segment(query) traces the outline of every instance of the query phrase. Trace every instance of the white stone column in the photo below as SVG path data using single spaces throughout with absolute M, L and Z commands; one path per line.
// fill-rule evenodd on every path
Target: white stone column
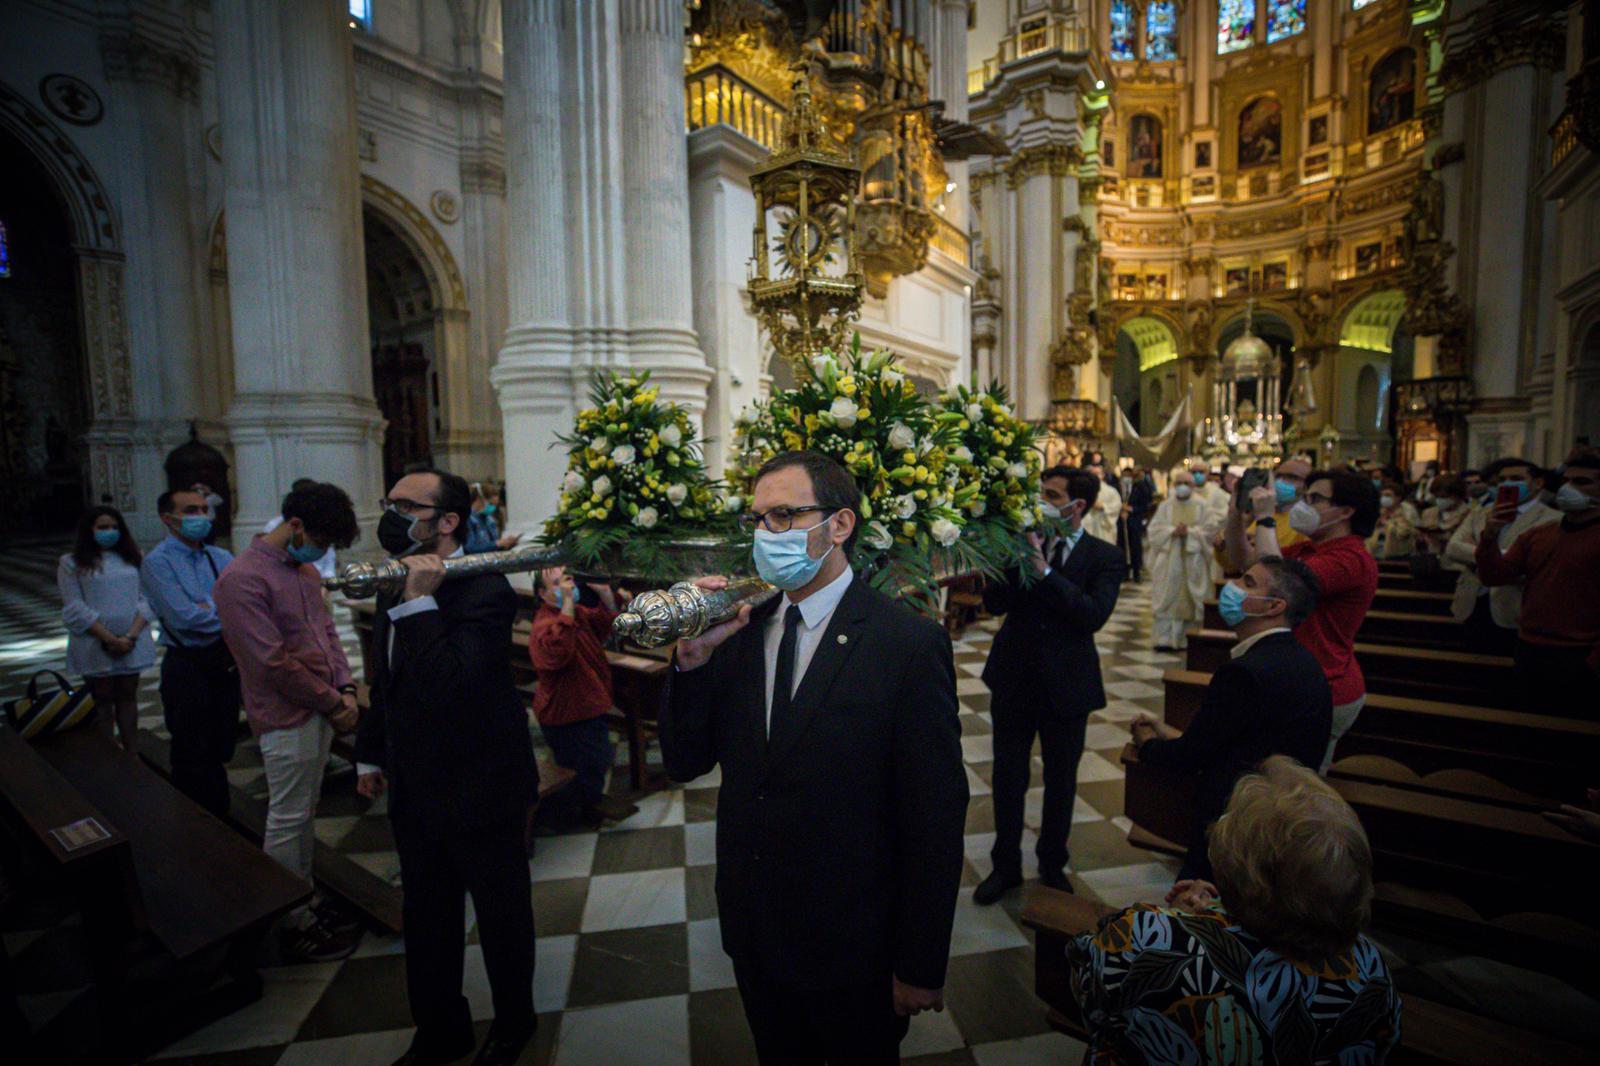
M 535 529 L 555 508 L 566 455 L 551 446 L 573 423 L 573 332 L 569 313 L 567 215 L 563 169 L 562 50 L 565 21 L 563 0 L 506 0 L 503 9 L 505 52 L 504 122 L 506 207 L 506 277 L 508 326 L 492 379 L 501 407 L 510 526 L 519 532 Z
M 689 185 L 683 78 L 683 11 L 682 0 L 622 0 L 620 13 L 623 224 L 626 244 L 626 301 L 629 362 L 635 367 L 648 370 L 661 388 L 661 398 L 683 404 L 698 422 L 703 416 L 712 376 L 695 331 L 692 299 Z
M 967 0 L 933 0 L 930 33 L 926 34 L 930 55 L 929 98 L 944 101 L 944 116 L 955 121 L 966 121 L 969 114 L 967 88 Z M 947 178 L 957 186 L 944 200 L 944 217 L 961 231 L 968 230 L 969 166 L 966 161 L 946 160 Z
M 273 516 L 294 477 L 310 476 L 342 486 L 350 495 L 365 533 L 375 527 L 381 492 L 381 419 L 372 394 L 357 154 L 352 51 L 344 6 L 335 0 L 281 0 L 267 5 L 248 0 L 216 0 L 213 10 L 219 87 L 235 380 L 235 396 L 226 418 L 234 446 L 238 495 L 236 526 L 249 531 Z

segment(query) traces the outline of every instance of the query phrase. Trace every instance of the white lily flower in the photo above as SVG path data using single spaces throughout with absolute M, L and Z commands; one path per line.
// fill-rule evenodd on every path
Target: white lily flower
M 917 502 L 914 496 L 908 493 L 897 497 L 893 500 L 896 516 L 901 519 L 909 519 L 914 515 L 917 509 Z
M 669 502 L 676 506 L 681 505 L 688 496 L 688 490 L 686 486 L 680 483 L 675 483 L 666 490 L 666 496 Z
M 961 537 L 961 527 L 951 520 L 942 518 L 933 522 L 930 528 L 930 532 L 936 541 L 943 547 L 950 547 Z
M 869 547 L 879 550 L 887 550 L 893 546 L 893 536 L 883 522 L 874 520 L 867 524 L 864 538 Z

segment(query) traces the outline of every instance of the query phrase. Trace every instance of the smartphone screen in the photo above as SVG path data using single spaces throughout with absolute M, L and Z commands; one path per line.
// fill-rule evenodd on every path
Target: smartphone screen
M 1504 484 L 1497 489 L 1495 499 L 1495 509 L 1499 510 L 1507 507 L 1514 508 L 1520 503 L 1520 491 L 1517 485 L 1511 484 Z

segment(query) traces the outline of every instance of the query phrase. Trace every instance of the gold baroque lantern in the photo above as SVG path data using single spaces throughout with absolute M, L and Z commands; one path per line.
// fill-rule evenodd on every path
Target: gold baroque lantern
M 792 361 L 807 360 L 821 348 L 842 349 L 849 323 L 859 313 L 865 286 L 856 239 L 856 196 L 861 173 L 852 153 L 838 149 L 813 108 L 808 75 L 797 75 L 781 146 L 751 174 L 751 184 L 755 195 L 754 264 L 747 286 L 753 309 L 780 355 Z M 774 252 L 779 266 L 775 277 L 771 266 Z

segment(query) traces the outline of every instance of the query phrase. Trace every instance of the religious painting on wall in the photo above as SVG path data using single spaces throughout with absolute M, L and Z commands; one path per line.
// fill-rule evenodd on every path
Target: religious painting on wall
M 1226 295 L 1247 294 L 1250 290 L 1250 270 L 1248 266 L 1226 267 L 1224 274 L 1224 291 Z
M 1219 0 L 1217 20 L 1217 54 L 1226 54 L 1250 47 L 1254 42 L 1256 0 Z
M 1264 263 L 1262 270 L 1262 287 L 1266 290 L 1279 290 L 1287 288 L 1288 270 L 1288 264 L 1284 261 Z
M 1368 117 L 1367 129 L 1369 136 L 1386 130 L 1413 117 L 1415 102 L 1415 53 L 1409 48 L 1400 48 L 1390 53 L 1376 64 L 1369 81 Z
M 1117 299 L 1138 299 L 1140 294 L 1139 279 L 1137 275 L 1132 273 L 1121 273 L 1116 276 Z
M 1275 164 L 1281 159 L 1282 135 L 1282 107 L 1278 100 L 1268 95 L 1252 101 L 1240 112 L 1239 123 L 1238 164 L 1241 168 Z
M 1200 141 L 1195 143 L 1195 169 L 1206 169 L 1212 165 L 1212 141 Z
M 1355 269 L 1358 274 L 1370 273 L 1378 269 L 1382 250 L 1381 243 L 1375 242 L 1358 246 L 1355 251 Z
M 1213 195 L 1215 191 L 1215 178 L 1210 176 L 1192 178 L 1191 187 L 1191 194 L 1196 197 Z
M 1161 144 L 1162 132 L 1161 123 L 1153 115 L 1139 114 L 1131 119 L 1130 126 L 1128 156 L 1128 176 L 1132 178 L 1158 178 L 1162 176 Z
M 1308 143 L 1312 146 L 1324 144 L 1328 138 L 1328 129 L 1329 117 L 1326 113 L 1312 116 L 1309 120 Z
M 1152 274 L 1146 276 L 1144 285 L 1145 291 L 1145 298 L 1149 300 L 1165 300 L 1167 295 L 1167 276 L 1163 274 Z

